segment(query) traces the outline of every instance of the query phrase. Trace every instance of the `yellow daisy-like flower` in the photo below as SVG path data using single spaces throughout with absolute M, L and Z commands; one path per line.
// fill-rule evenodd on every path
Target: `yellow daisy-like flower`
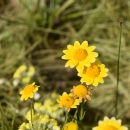
M 93 46 L 88 46 L 88 42 L 86 41 L 82 42 L 82 44 L 81 44 L 77 41 L 75 41 L 74 46 L 70 45 L 67 46 L 68 49 L 63 51 L 63 53 L 64 53 L 66 54 L 62 56 L 62 59 L 68 60 L 68 61 L 65 66 L 66 67 L 70 66 L 72 68 L 76 66 L 76 68 L 78 72 L 82 72 L 84 68 L 84 66 L 89 67 L 91 63 L 95 62 L 95 59 L 98 55 L 98 53 L 92 51 L 97 47 Z
M 80 100 L 79 99 L 75 99 L 72 94 L 67 94 L 65 91 L 62 95 L 62 97 L 61 95 L 57 101 L 58 102 L 60 107 L 65 107 L 68 111 L 69 113 L 70 109 L 71 108 L 77 108 L 77 104 L 78 106 L 80 104 Z
M 115 119 L 115 117 L 112 117 L 110 120 L 108 117 L 104 117 L 104 120 L 103 121 L 99 121 L 98 125 L 99 123 L 99 125 L 93 128 L 92 130 L 128 130 L 128 128 L 124 126 L 121 126 L 121 120 L 120 119 L 118 120 Z
M 21 77 L 21 73 L 26 71 L 27 67 L 26 65 L 21 65 L 15 72 L 13 76 L 13 78 L 20 78 Z
M 75 98 L 79 98 L 81 102 L 82 100 L 83 98 L 85 102 L 87 98 L 88 100 L 92 99 L 90 98 L 90 94 L 89 90 L 86 86 L 82 85 L 77 85 L 76 87 L 75 85 L 71 91 L 73 94 Z
M 104 83 L 103 77 L 106 77 L 107 75 L 108 69 L 104 67 L 106 66 L 103 64 L 101 64 L 97 61 L 96 61 L 93 63 L 88 67 L 84 67 L 84 68 L 83 72 L 79 72 L 78 75 L 79 77 L 80 75 L 81 79 L 80 81 L 83 83 L 84 82 L 88 85 L 92 84 L 93 86 L 97 86 L 99 82 L 100 83 Z
M 26 123 L 22 123 L 19 128 L 18 130 L 26 130 Z
M 25 122 L 21 124 L 18 130 L 27 130 L 31 129 L 31 127 L 30 123 L 25 123 Z
M 21 100 L 25 100 L 23 99 L 27 100 L 29 98 L 33 98 L 34 94 L 34 91 L 35 93 L 38 89 L 40 87 L 34 84 L 36 83 L 32 83 L 32 84 L 26 86 L 23 90 L 22 92 L 21 90 L 20 94 L 23 96 L 21 96 Z
M 77 124 L 73 122 L 70 122 L 66 124 L 65 125 L 63 129 L 64 130 L 78 130 L 78 125 Z

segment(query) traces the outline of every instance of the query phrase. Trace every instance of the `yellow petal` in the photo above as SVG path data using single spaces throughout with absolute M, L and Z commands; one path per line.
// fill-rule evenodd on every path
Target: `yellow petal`
M 91 52 L 97 47 L 93 46 L 91 46 L 87 48 L 87 52 Z
M 69 49 L 73 49 L 74 47 L 71 45 L 67 45 L 68 50 Z
M 82 72 L 84 68 L 84 67 L 80 62 L 76 67 L 76 68 L 78 72 Z
M 93 86 L 97 86 L 99 81 L 97 80 L 99 79 L 95 78 L 92 84 Z
M 68 61 L 67 62 L 65 66 L 66 67 L 70 66 L 71 68 L 75 66 L 77 66 L 75 65 L 79 62 L 75 60 L 70 60 Z
M 93 83 L 93 78 L 89 77 L 86 77 L 85 80 L 86 81 L 88 85 Z
M 81 47 L 85 49 L 88 48 L 88 41 L 84 41 L 83 43 L 82 41 Z
M 100 83 L 104 83 L 104 81 L 102 77 L 97 77 L 97 79 Z
M 74 49 L 80 48 L 80 44 L 79 41 L 75 41 L 74 44 Z
M 94 52 L 92 52 L 91 51 L 90 56 L 95 58 L 98 57 L 98 53 Z
M 33 92 L 36 92 L 37 91 L 39 86 L 35 87 L 35 88 Z
M 23 91 L 21 91 L 20 94 L 23 94 Z
M 32 93 L 27 97 L 33 98 L 34 94 Z
M 62 56 L 62 59 L 72 59 L 72 56 L 70 55 L 66 55 Z

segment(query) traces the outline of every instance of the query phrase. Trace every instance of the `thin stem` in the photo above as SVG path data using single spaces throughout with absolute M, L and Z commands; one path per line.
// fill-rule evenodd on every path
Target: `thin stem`
M 78 110 L 78 106 L 75 112 L 74 117 L 72 121 L 76 121 L 76 123 L 78 119 L 77 118 Z
M 16 116 L 16 112 L 15 111 L 11 124 L 11 130 L 13 130 L 14 122 Z
M 79 117 L 79 121 L 82 121 L 85 115 L 84 107 L 84 103 L 86 102 L 82 101 L 81 104 L 80 113 Z
M 116 97 L 115 110 L 115 117 L 117 117 L 118 111 L 118 96 L 119 82 L 119 78 L 120 74 L 119 74 L 120 60 L 120 54 L 121 42 L 122 28 L 122 22 L 120 22 L 120 37 L 119 41 L 118 54 L 117 67 L 117 80 L 116 93 Z
M 68 117 L 68 112 L 67 110 L 65 120 L 65 125 L 67 123 Z
M 37 3 L 37 9 L 39 12 L 40 6 L 40 4 L 41 0 L 38 0 Z
M 83 102 L 81 102 L 80 114 L 79 119 L 80 120 L 82 120 L 83 112 Z
M 63 124 L 62 130 L 63 130 L 64 126 L 67 122 L 68 118 L 68 112 L 67 110 L 66 115 L 64 125 Z

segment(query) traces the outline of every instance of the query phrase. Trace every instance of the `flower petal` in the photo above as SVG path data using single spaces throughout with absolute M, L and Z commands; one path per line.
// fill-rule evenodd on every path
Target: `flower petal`
M 88 53 L 89 52 L 92 52 L 96 47 L 95 46 L 91 46 L 87 48 Z
M 88 46 L 88 41 L 84 41 L 83 43 L 82 41 L 81 47 L 85 49 L 86 48 L 87 50 Z
M 71 66 L 70 67 L 72 68 L 78 64 L 78 61 L 74 60 L 70 60 L 66 63 L 65 67 Z
M 80 48 L 80 44 L 79 41 L 75 41 L 74 44 L 74 49 Z

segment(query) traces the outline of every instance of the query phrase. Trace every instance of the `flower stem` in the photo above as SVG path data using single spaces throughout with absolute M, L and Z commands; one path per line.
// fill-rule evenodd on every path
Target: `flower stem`
M 118 54 L 117 67 L 117 81 L 116 92 L 116 96 L 115 109 L 115 117 L 117 117 L 118 111 L 118 93 L 119 89 L 118 91 L 119 87 L 119 74 L 120 60 L 120 54 L 121 42 L 122 28 L 122 22 L 120 22 L 120 37 L 119 41 Z
M 72 119 L 73 123 L 75 120 L 77 124 L 78 119 L 77 119 L 78 107 L 77 108 L 75 112 L 73 120 Z
M 67 110 L 65 120 L 65 125 L 67 123 L 68 117 L 68 112 Z
M 31 100 L 31 113 L 30 111 L 31 115 L 31 124 L 33 128 L 32 118 L 34 110 L 34 108 L 33 97 Z
M 68 118 L 68 110 L 66 113 L 64 125 L 63 124 L 62 130 L 63 130 L 64 126 L 67 122 Z
M 81 107 L 80 111 L 79 120 L 82 121 L 85 115 L 84 108 L 84 101 L 81 102 Z

